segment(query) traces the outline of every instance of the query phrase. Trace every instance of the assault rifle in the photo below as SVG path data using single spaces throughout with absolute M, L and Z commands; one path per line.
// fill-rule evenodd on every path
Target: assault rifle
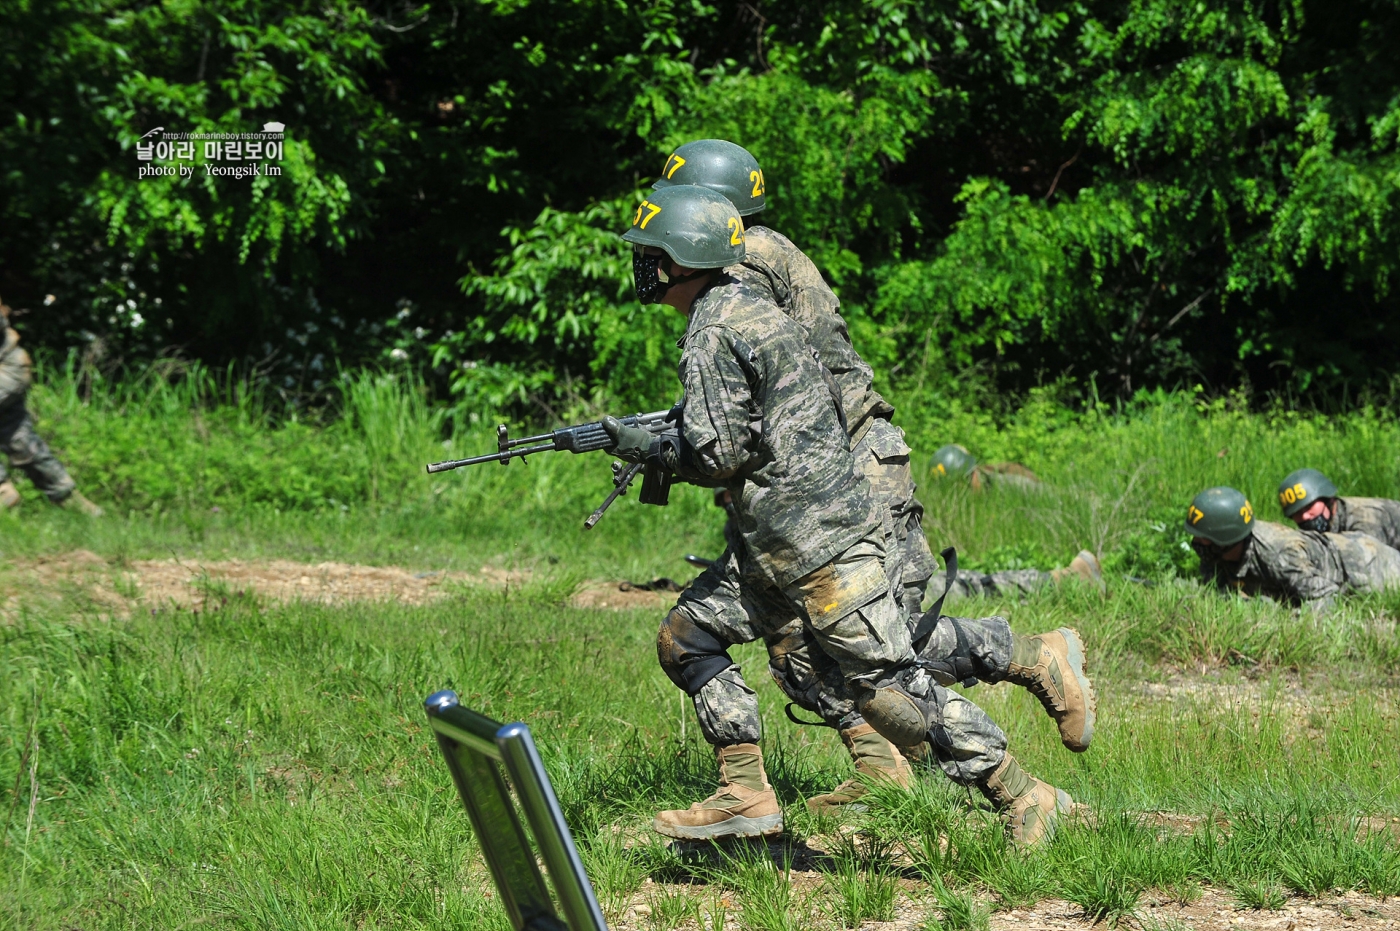
M 613 441 L 599 421 L 560 428 L 551 432 L 520 438 L 511 438 L 507 424 L 500 424 L 497 429 L 498 452 L 462 459 L 444 461 L 428 464 L 425 469 L 431 474 L 483 463 L 498 462 L 505 466 L 515 457 L 526 463 L 526 456 L 543 452 L 566 451 L 577 454 L 602 450 L 612 445 Z M 614 489 L 584 523 L 584 529 L 590 529 L 596 525 L 610 505 L 628 489 L 639 473 L 644 477 L 640 497 L 641 503 L 662 506 L 668 503 L 672 475 L 655 466 L 614 462 L 612 466 Z M 668 410 L 626 416 L 619 419 L 627 426 L 640 427 L 655 435 L 666 432 L 679 418 L 680 410 L 678 405 Z

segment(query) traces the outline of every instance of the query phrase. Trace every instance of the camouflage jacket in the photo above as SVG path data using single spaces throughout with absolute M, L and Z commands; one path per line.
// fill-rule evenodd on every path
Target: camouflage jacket
M 1355 531 L 1365 533 L 1393 548 L 1400 549 L 1400 501 L 1380 498 L 1348 497 L 1337 499 L 1337 505 L 1329 524 L 1329 530 L 1333 532 Z
M 19 346 L 19 335 L 13 328 L 5 327 L 3 331 L 4 339 L 0 347 L 0 409 L 7 409 L 15 404 L 23 402 L 31 383 L 32 373 L 32 363 L 26 351 Z
M 764 226 L 751 226 L 745 232 L 746 255 L 742 264 L 728 267 L 725 272 L 745 283 L 772 302 L 807 331 L 809 343 L 839 385 L 848 428 L 852 436 L 858 435 L 871 417 L 889 418 L 895 409 L 873 388 L 873 371 L 853 348 L 846 323 L 839 313 L 840 303 L 811 260 L 786 237 Z
M 1201 571 L 1206 582 L 1213 581 L 1222 591 L 1236 591 L 1249 595 L 1261 595 L 1294 604 L 1306 602 L 1326 602 L 1339 593 L 1376 591 L 1400 584 L 1400 553 L 1368 535 L 1354 532 L 1328 533 L 1304 531 L 1265 521 L 1256 521 L 1252 537 L 1247 540 L 1242 558 L 1237 564 L 1202 559 Z
M 747 556 L 772 583 L 781 588 L 831 561 L 883 522 L 869 485 L 858 473 L 842 427 L 833 386 L 808 344 L 805 332 L 763 296 L 731 277 L 723 276 L 693 302 L 678 371 L 685 391 L 679 459 L 667 463 L 684 477 L 717 482 L 730 489 L 735 503 L 734 514 Z

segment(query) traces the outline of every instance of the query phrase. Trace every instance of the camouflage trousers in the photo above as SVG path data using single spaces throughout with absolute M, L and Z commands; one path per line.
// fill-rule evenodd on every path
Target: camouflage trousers
M 1006 570 L 987 574 L 960 569 L 948 592 L 948 599 L 979 597 L 1001 597 L 1029 595 L 1053 583 L 1052 573 L 1034 569 Z
M 857 469 L 870 483 L 877 499 L 890 515 L 894 547 L 899 563 L 899 597 L 909 615 L 919 615 L 929 580 L 937 566 L 922 526 L 923 507 L 915 496 L 916 487 L 911 468 L 911 450 L 904 441 L 902 430 L 886 420 L 875 418 L 852 449 Z
M 38 489 L 56 504 L 65 500 L 73 493 L 75 483 L 35 429 L 32 420 L 22 402 L 0 409 L 0 447 L 12 466 L 23 471 Z M 8 479 L 9 475 L 4 463 L 0 460 L 0 481 Z
M 664 668 L 689 649 L 686 660 L 723 666 L 692 690 L 668 667 L 668 675 L 690 693 L 705 740 L 719 746 L 759 741 L 761 726 L 755 693 L 726 652 L 729 645 L 763 639 L 768 649 L 772 676 L 795 704 L 821 716 L 824 722 L 842 730 L 864 723 L 855 706 L 855 694 L 878 680 L 880 673 L 915 665 L 910 618 L 895 602 L 893 590 L 830 626 L 821 615 L 819 601 L 793 592 L 778 593 L 749 577 L 733 551 L 703 574 L 684 592 L 663 627 L 658 646 Z M 942 716 L 934 752 L 942 769 L 954 780 L 967 784 L 980 780 L 1000 763 L 1007 743 L 1004 733 L 977 705 L 959 694 L 935 684 L 930 697 Z M 970 659 L 982 677 L 994 682 L 1004 677 L 1011 658 L 1011 631 L 1004 618 L 970 619 L 944 617 L 921 642 L 917 660 L 947 660 L 953 653 Z M 840 559 L 854 566 L 879 554 L 878 541 L 864 540 Z
M 13 348 L 0 359 L 0 448 L 12 466 L 24 471 L 37 488 L 55 503 L 68 499 L 74 489 L 74 482 L 37 432 L 25 404 L 31 377 L 30 358 L 22 348 Z M 7 480 L 10 474 L 0 460 L 0 481 Z

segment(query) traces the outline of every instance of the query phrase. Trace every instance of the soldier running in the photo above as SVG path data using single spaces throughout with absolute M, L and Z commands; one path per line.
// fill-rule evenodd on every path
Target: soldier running
M 854 348 L 836 296 L 813 263 L 794 243 L 756 220 L 767 205 L 764 172 L 752 153 L 730 141 L 710 139 L 686 143 L 667 158 L 654 190 L 690 183 L 718 192 L 732 203 L 744 223 L 745 254 L 742 260 L 724 269 L 726 274 L 747 285 L 801 325 L 819 361 L 835 378 L 857 471 L 870 482 L 877 500 L 889 512 L 897 545 L 884 564 L 914 625 L 919 619 L 929 580 L 936 565 L 922 527 L 923 506 L 916 500 L 910 452 L 902 430 L 890 423 L 894 408 L 873 387 L 873 371 Z M 872 779 L 907 787 L 911 781 L 910 767 L 900 752 L 862 720 L 851 701 L 830 691 L 831 682 L 840 682 L 839 672 L 824 669 L 811 655 L 800 619 L 768 638 L 771 675 L 794 703 L 815 713 L 839 733 L 850 754 L 858 776 L 807 802 L 814 812 L 859 803 Z M 989 638 L 1009 643 L 1011 635 L 1004 618 L 949 620 L 922 643 L 927 649 L 972 650 L 971 644 Z M 1030 571 L 994 576 L 960 572 L 949 594 L 990 593 L 989 586 L 1000 584 L 1002 593 L 1033 591 L 1049 581 L 1052 574 Z M 1068 570 L 1102 585 L 1102 576 L 1091 554 L 1083 554 Z M 981 671 L 989 682 L 1009 677 L 1009 653 Z M 724 559 L 737 558 L 733 514 L 725 529 L 730 548 Z M 957 656 L 924 653 L 927 660 L 952 666 Z M 995 635 L 970 629 L 978 626 L 994 628 Z M 733 500 L 723 490 L 717 503 Z M 972 684 L 971 674 L 957 677 Z M 961 624 L 961 636 L 952 628 Z
M 75 483 L 38 433 L 26 406 L 27 393 L 32 381 L 32 362 L 27 352 L 19 346 L 20 336 L 9 324 L 11 309 L 0 302 L 0 320 L 4 328 L 4 339 L 0 349 L 0 447 L 12 467 L 22 470 L 51 503 L 75 509 L 91 516 L 101 516 L 102 510 L 75 489 Z M 20 505 L 21 497 L 4 464 L 0 461 L 0 508 L 11 509 Z
M 1188 509 L 1184 528 L 1193 535 L 1193 546 L 1201 560 L 1202 579 L 1223 591 L 1265 596 L 1296 605 L 1306 603 L 1315 608 L 1325 608 L 1337 594 L 1374 592 L 1400 586 L 1400 553 L 1369 534 L 1354 532 L 1323 532 L 1299 530 L 1256 519 L 1251 505 L 1243 493 L 1231 487 L 1215 487 L 1197 494 Z
M 1305 468 L 1290 473 L 1280 485 L 1278 490 L 1279 502 L 1285 513 L 1302 530 L 1330 532 L 1360 532 L 1368 534 L 1395 549 L 1400 549 L 1400 501 L 1382 498 L 1339 496 L 1337 488 L 1326 475 L 1315 469 Z
M 669 678 L 691 696 L 705 736 L 716 749 L 721 785 L 712 796 L 685 809 L 658 813 L 653 827 L 667 836 L 696 839 L 773 834 L 782 831 L 782 813 L 763 768 L 756 698 L 726 648 L 762 637 L 771 645 L 797 619 L 814 665 L 834 673 L 845 697 L 882 738 L 900 747 L 931 743 L 933 756 L 952 780 L 977 787 L 1006 815 L 1015 841 L 1032 844 L 1049 834 L 1069 795 L 1025 774 L 1006 750 L 1006 736 L 977 705 L 943 687 L 948 671 L 917 657 L 903 606 L 897 551 L 889 548 L 888 511 L 875 499 L 847 444 L 840 389 L 809 347 L 809 333 L 759 294 L 724 271 L 745 258 L 743 223 L 730 201 L 705 187 L 678 185 L 660 189 L 640 205 L 625 239 L 634 244 L 633 269 L 640 301 L 672 305 L 689 316 L 679 370 L 686 397 L 678 435 L 658 437 L 605 417 L 619 458 L 655 463 L 690 482 L 727 488 L 733 496 L 737 538 L 726 557 L 700 575 L 663 622 L 658 638 L 658 657 Z M 932 632 L 953 643 L 957 666 L 974 674 L 1020 676 L 1051 707 L 1066 743 L 1088 745 L 1093 729 L 1093 699 L 1078 638 L 1065 629 L 1037 638 L 1012 638 L 1003 620 L 990 618 L 987 637 L 963 639 L 951 618 Z

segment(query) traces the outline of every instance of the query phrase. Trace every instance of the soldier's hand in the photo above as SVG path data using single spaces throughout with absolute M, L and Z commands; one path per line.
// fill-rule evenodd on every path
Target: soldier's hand
M 604 430 L 614 441 L 614 445 L 605 451 L 628 462 L 639 463 L 644 461 L 654 438 L 647 430 L 637 427 L 627 426 L 617 418 L 609 415 L 602 418 L 601 423 Z

